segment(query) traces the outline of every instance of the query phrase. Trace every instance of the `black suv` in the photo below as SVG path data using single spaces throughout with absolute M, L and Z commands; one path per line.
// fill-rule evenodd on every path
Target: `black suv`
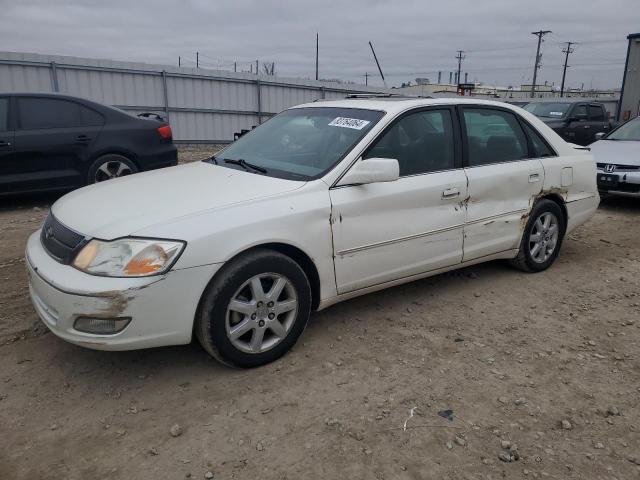
M 0 93 L 0 194 L 36 191 L 69 189 L 145 170 L 160 168 L 177 164 L 177 150 L 173 143 L 171 127 L 157 117 L 137 118 L 118 109 L 79 98 L 56 94 L 11 93 L 5 94 Z
M 530 103 L 522 108 L 536 115 L 564 139 L 568 142 L 584 146 L 591 144 L 596 140 L 595 135 L 600 132 L 607 133 L 613 128 L 603 103 L 591 102 L 560 101 L 536 102 Z

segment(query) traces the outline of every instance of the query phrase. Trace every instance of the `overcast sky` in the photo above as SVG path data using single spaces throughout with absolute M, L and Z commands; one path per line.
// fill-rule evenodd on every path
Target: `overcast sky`
M 640 31 L 640 0 L 481 0 L 432 1 L 354 0 L 339 2 L 296 0 L 215 1 L 199 0 L 0 0 L 0 50 L 115 59 L 176 65 L 180 55 L 184 65 L 195 65 L 195 51 L 201 52 L 201 66 L 233 70 L 233 62 L 238 61 L 238 69 L 248 69 L 249 61 L 275 61 L 277 75 L 311 78 L 315 75 L 315 32 L 320 34 L 320 76 L 364 83 L 364 73 L 374 74 L 369 84 L 381 84 L 368 44 L 372 40 L 390 87 L 420 76 L 436 81 L 438 71 L 443 71 L 443 81 L 448 81 L 449 72 L 456 69 L 455 51 L 464 50 L 463 72 L 469 72 L 469 79 L 492 85 L 517 85 L 531 81 L 536 44 L 535 30 L 553 30 L 545 39 L 539 83 L 561 81 L 563 57 L 561 41 L 579 42 L 570 58 L 567 85 L 599 88 L 620 87 L 626 52 L 626 34 Z

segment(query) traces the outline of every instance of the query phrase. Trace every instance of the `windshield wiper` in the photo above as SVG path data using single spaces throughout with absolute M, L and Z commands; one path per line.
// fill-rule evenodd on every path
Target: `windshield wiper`
M 217 165 L 218 163 L 217 159 L 216 159 L 215 155 L 211 155 L 211 156 L 205 159 L 205 161 L 207 161 L 213 163 Z
M 245 161 L 244 159 L 224 159 L 224 162 L 227 163 L 242 166 L 247 172 L 251 169 L 258 172 L 263 173 L 267 173 L 267 169 L 257 165 L 255 165 Z

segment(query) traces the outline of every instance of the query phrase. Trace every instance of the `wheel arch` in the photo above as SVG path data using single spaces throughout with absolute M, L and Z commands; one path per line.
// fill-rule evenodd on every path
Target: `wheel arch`
M 550 193 L 545 193 L 539 197 L 536 201 L 537 204 L 541 200 L 548 200 L 552 201 L 557 204 L 560 208 L 563 214 L 563 224 L 565 232 L 568 224 L 568 212 L 566 207 L 566 203 L 560 194 L 556 193 L 548 192 Z M 532 208 L 532 210 L 535 206 L 535 203 Z
M 300 248 L 287 243 L 279 242 L 268 242 L 254 245 L 239 252 L 224 262 L 227 264 L 235 259 L 255 250 L 262 249 L 269 249 L 282 254 L 290 258 L 298 264 L 303 270 L 309 282 L 311 289 L 311 306 L 312 310 L 317 310 L 320 302 L 320 278 L 318 270 L 314 262 L 310 256 Z M 220 275 L 224 274 L 224 268 L 220 268 L 211 279 L 208 284 L 209 285 Z

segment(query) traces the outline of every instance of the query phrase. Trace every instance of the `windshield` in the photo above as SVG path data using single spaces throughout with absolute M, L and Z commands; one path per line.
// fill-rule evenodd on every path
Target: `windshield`
M 308 180 L 322 176 L 337 164 L 365 135 L 379 120 L 384 114 L 379 111 L 351 108 L 309 107 L 286 110 L 240 138 L 219 153 L 214 159 L 219 165 L 282 178 Z
M 640 117 L 636 117 L 636 118 L 622 125 L 606 137 L 607 140 L 617 140 L 636 141 L 640 141 Z
M 571 104 L 569 103 L 530 103 L 522 107 L 526 110 L 530 112 L 539 117 L 554 118 L 563 118 L 566 114 Z

